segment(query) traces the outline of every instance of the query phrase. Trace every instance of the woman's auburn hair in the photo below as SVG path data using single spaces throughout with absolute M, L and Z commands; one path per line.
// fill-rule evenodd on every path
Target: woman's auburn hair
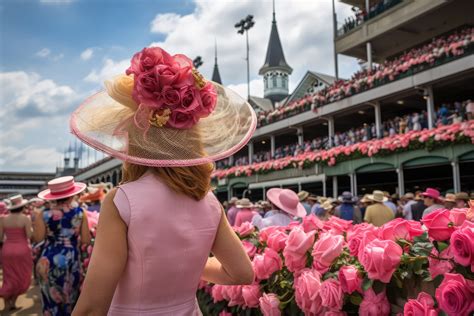
M 210 163 L 195 166 L 181 167 L 151 167 L 124 162 L 122 166 L 122 177 L 121 184 L 138 180 L 146 171 L 150 170 L 175 192 L 183 194 L 198 201 L 202 200 L 212 188 L 211 185 L 211 175 L 214 169 L 214 165 Z

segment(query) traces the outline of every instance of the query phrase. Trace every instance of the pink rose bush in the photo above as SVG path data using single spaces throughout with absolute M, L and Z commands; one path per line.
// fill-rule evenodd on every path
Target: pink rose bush
M 356 157 L 369 157 L 424 148 L 429 150 L 435 147 L 445 146 L 449 144 L 463 143 L 474 144 L 474 119 L 470 121 L 448 125 L 439 126 L 430 130 L 413 131 L 403 134 L 398 134 L 393 136 L 361 142 L 348 146 L 340 146 L 331 148 L 327 150 L 307 151 L 295 156 L 290 156 L 243 166 L 235 166 L 225 169 L 219 169 L 214 171 L 213 178 L 219 179 L 243 176 L 250 176 L 254 174 L 264 174 L 273 171 L 295 168 L 310 168 L 317 164 L 333 166 L 338 163 L 352 159 Z
M 251 260 L 255 275 L 254 282 L 250 285 L 235 286 L 199 284 L 198 298 L 207 315 L 218 315 L 222 313 L 253 315 L 345 315 L 352 314 L 381 316 L 399 313 L 406 315 L 438 315 L 441 311 L 448 315 L 471 315 L 474 311 L 474 247 L 474 224 L 466 214 L 470 214 L 471 209 L 455 209 L 453 213 L 443 208 L 426 216 L 421 223 L 402 219 L 396 219 L 378 228 L 368 224 L 355 224 L 332 217 L 328 222 L 321 222 L 311 217 L 304 219 L 301 223 L 293 222 L 285 227 L 269 227 L 259 231 L 249 223 L 234 228 Z
M 185 56 L 180 54 L 172 56 L 159 47 L 145 48 L 133 56 L 131 61 L 131 65 L 126 71 L 126 75 L 133 75 L 134 81 L 132 96 L 139 107 L 137 117 L 141 117 L 140 112 L 155 113 L 162 115 L 166 111 L 170 111 L 165 126 L 179 129 L 188 129 L 195 125 L 201 118 L 206 117 L 214 110 L 217 100 L 217 93 L 212 83 L 206 82 L 193 66 L 192 60 Z

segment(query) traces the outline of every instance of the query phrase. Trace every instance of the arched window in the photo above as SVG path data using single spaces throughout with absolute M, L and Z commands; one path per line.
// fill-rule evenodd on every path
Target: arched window
M 284 89 L 287 89 L 287 77 L 285 76 L 283 77 L 282 78 L 282 85 Z
M 264 77 L 264 81 L 265 89 L 268 89 L 268 78 L 266 77 Z
M 272 78 L 272 84 L 274 88 L 277 87 L 277 78 L 275 74 Z

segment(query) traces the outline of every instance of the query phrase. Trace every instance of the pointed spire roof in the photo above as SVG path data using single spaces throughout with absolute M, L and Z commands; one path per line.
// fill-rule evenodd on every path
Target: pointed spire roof
M 222 82 L 218 67 L 217 58 L 217 43 L 215 43 L 215 62 L 212 77 L 212 81 L 213 81 L 222 85 Z
M 263 66 L 259 69 L 259 74 L 262 75 L 268 70 L 272 68 L 278 68 L 286 71 L 291 74 L 292 69 L 287 63 L 284 56 L 283 50 L 278 31 L 276 22 L 275 13 L 275 5 L 273 1 L 273 17 L 271 30 L 270 37 L 267 49 L 266 58 Z

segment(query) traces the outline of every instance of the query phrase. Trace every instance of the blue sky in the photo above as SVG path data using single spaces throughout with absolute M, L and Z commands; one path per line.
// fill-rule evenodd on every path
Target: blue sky
M 272 0 L 222 0 L 218 1 L 204 0 L 114 0 L 0 0 L 0 119 L 1 123 L 0 140 L 0 171 L 54 171 L 69 143 L 74 144 L 74 138 L 69 134 L 68 122 L 70 114 L 85 98 L 101 88 L 103 80 L 125 70 L 132 55 L 146 46 L 159 45 L 173 54 L 182 52 L 192 58 L 198 55 L 203 56 L 204 64 L 200 70 L 206 77 L 211 75 L 214 62 L 214 43 L 217 42 L 220 72 L 223 82 L 241 94 L 246 95 L 245 50 L 244 37 L 237 34 L 233 25 L 248 14 L 254 14 L 256 23 L 250 34 L 251 91 L 253 95 L 263 96 L 263 80 L 258 74 L 259 67 L 263 64 L 270 31 Z M 294 88 L 308 69 L 333 75 L 332 51 L 331 0 L 298 0 L 290 1 L 276 0 L 276 16 L 286 59 L 294 71 L 290 79 L 290 90 Z M 340 67 L 342 75 L 348 77 L 357 69 L 357 62 L 352 58 L 340 57 Z M 336 1 L 340 22 L 350 13 L 350 8 Z

